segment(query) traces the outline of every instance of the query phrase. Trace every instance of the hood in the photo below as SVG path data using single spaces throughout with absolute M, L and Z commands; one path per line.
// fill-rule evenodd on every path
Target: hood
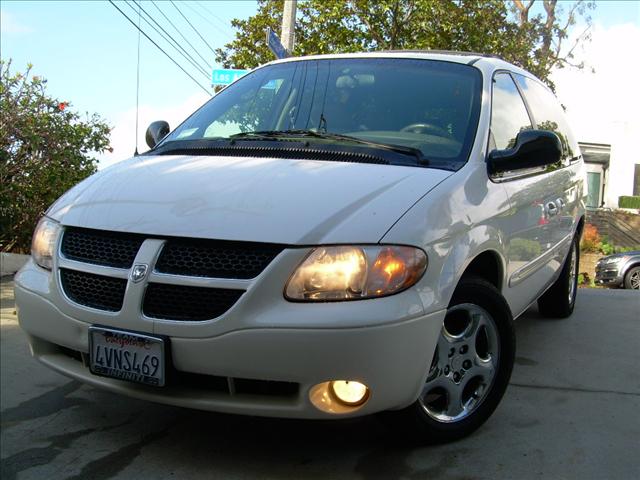
M 209 156 L 142 156 L 121 162 L 90 177 L 69 191 L 51 206 L 47 215 L 65 225 L 107 230 L 157 235 L 296 244 L 345 243 L 376 243 L 404 212 L 426 193 L 453 173 L 430 168 L 319 161 Z
M 602 257 L 598 260 L 601 261 L 612 260 L 617 259 L 623 257 L 631 257 L 640 256 L 640 250 L 635 250 L 637 251 L 629 251 L 617 253 Z

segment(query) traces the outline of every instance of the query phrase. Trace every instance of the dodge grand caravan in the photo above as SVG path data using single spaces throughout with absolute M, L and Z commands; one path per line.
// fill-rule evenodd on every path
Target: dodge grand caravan
M 70 190 L 50 207 L 35 229 L 31 259 L 15 278 L 19 317 L 35 358 L 58 372 L 111 392 L 184 407 L 254 415 L 321 419 L 350 417 L 378 412 L 432 441 L 452 440 L 472 432 L 492 414 L 507 387 L 516 353 L 513 321 L 536 301 L 542 315 L 568 317 L 575 305 L 579 239 L 584 221 L 583 159 L 555 96 L 533 75 L 502 60 L 474 54 L 425 52 L 385 52 L 286 59 L 259 67 L 223 90 L 170 133 L 166 122 L 154 122 L 146 132 L 151 151 L 100 171 Z

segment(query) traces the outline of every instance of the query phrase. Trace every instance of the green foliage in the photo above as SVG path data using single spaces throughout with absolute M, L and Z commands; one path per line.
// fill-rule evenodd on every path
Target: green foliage
M 32 233 L 38 218 L 54 200 L 74 185 L 96 171 L 96 160 L 91 154 L 104 151 L 108 148 L 110 127 L 95 114 L 82 119 L 78 113 L 71 111 L 69 102 L 56 100 L 46 94 L 46 79 L 31 75 L 31 65 L 22 73 L 11 73 L 11 62 L 0 61 L 0 151 L 0 250 L 5 251 L 28 252 Z
M 619 253 L 623 253 L 631 251 L 636 251 L 640 250 L 640 244 L 633 247 L 623 247 L 617 246 L 610 242 L 609 238 L 606 236 L 600 237 L 595 227 L 587 223 L 584 230 L 580 246 L 582 252 L 589 253 L 600 253 L 604 255 L 609 255 Z
M 567 64 L 571 51 L 563 59 L 560 48 L 553 49 L 567 37 L 567 30 L 581 14 L 589 26 L 590 20 L 584 13 L 594 5 L 582 0 L 574 3 L 561 25 L 555 1 L 545 2 L 546 16 L 540 15 L 530 17 L 528 8 L 525 13 L 519 9 L 520 1 L 506 2 L 499 0 L 309 0 L 298 3 L 294 55 L 299 56 L 318 54 L 403 49 L 436 49 L 480 52 L 497 55 L 534 73 L 545 81 L 552 67 Z M 282 0 L 259 0 L 257 14 L 246 20 L 233 19 L 232 26 L 237 29 L 236 39 L 216 51 L 216 62 L 228 68 L 252 68 L 275 59 L 265 43 L 265 29 L 269 27 L 279 33 L 282 17 Z
M 625 208 L 640 209 L 640 196 L 620 196 L 619 199 L 618 204 L 620 208 Z
M 634 251 L 640 251 L 640 245 L 634 245 L 636 246 L 628 247 L 614 247 L 614 253 L 624 253 Z
M 640 251 L 640 245 L 629 247 L 623 247 L 617 246 L 609 242 L 609 238 L 605 236 L 600 243 L 598 249 L 602 254 L 607 255 L 629 252 L 630 251 Z

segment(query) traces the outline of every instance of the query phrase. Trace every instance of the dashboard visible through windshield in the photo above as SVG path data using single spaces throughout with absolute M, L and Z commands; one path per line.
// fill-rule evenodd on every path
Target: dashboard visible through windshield
M 433 60 L 386 58 L 343 58 L 304 60 L 274 64 L 255 70 L 219 93 L 162 141 L 161 146 L 173 141 L 235 139 L 247 136 L 253 139 L 252 132 L 279 133 L 275 138 L 285 140 L 287 132 L 307 132 L 309 142 L 338 144 L 352 138 L 358 141 L 417 150 L 432 165 L 444 164 L 455 169 L 467 161 L 477 126 L 481 96 L 481 73 L 469 65 Z

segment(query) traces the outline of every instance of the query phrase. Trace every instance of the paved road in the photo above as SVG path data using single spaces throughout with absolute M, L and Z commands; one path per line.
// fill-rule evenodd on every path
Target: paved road
M 375 418 L 333 422 L 294 421 L 243 417 L 185 410 L 127 399 L 87 387 L 52 372 L 30 359 L 25 339 L 16 322 L 10 284 L 3 281 L 1 333 L 1 479 L 180 479 L 184 478 L 263 479 L 457 479 L 640 479 L 640 294 L 627 291 L 580 290 L 575 314 L 568 320 L 543 320 L 533 309 L 517 322 L 518 355 L 511 386 L 493 417 L 475 435 L 457 443 L 432 447 L 402 444 Z

